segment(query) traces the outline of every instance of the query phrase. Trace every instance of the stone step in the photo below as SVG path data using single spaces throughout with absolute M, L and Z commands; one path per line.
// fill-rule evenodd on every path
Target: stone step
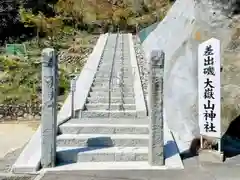
M 132 69 L 132 67 L 130 63 L 126 63 L 122 64 L 122 62 L 116 63 L 115 61 L 114 66 L 115 67 L 117 67 L 127 69 Z
M 77 118 L 71 119 L 66 123 L 78 124 L 76 123 L 87 124 L 100 124 L 98 123 L 107 124 L 135 124 L 144 125 L 148 125 L 149 121 L 148 117 L 144 117 L 146 118 Z
M 134 82 L 132 78 L 123 78 L 123 79 L 120 77 L 113 77 L 111 81 L 114 82 L 119 82 L 117 83 L 122 82 L 125 84 L 133 84 L 133 82 Z M 100 77 L 98 77 L 94 79 L 93 83 L 109 83 L 110 79 L 108 78 Z
M 95 73 L 98 74 L 111 74 L 110 67 L 109 69 L 105 68 L 101 69 L 97 69 L 99 70 Z M 122 72 L 124 72 L 124 74 L 131 74 L 132 72 L 132 70 L 130 69 L 126 69 Z M 115 71 L 113 73 L 121 72 L 120 71 L 120 67 L 119 69 L 117 68 L 113 70 Z
M 83 118 L 110 118 L 108 117 L 115 118 L 132 118 L 136 117 L 137 119 L 137 112 L 134 110 L 116 111 L 118 110 L 113 111 L 115 110 L 107 111 L 109 110 L 94 110 L 90 111 L 82 111 L 81 116 Z
M 117 59 L 114 63 L 114 66 L 111 61 L 111 64 L 107 64 L 103 65 L 103 64 L 99 66 L 98 67 L 98 71 L 101 67 L 104 71 L 108 70 L 106 68 L 107 66 L 109 71 L 112 67 L 112 64 L 114 69 L 115 67 L 115 69 L 117 68 L 121 68 L 127 70 L 131 70 L 132 68 L 132 67 L 131 63 L 122 63 L 122 61 L 118 59 L 118 61 Z
M 104 73 L 98 72 L 95 74 L 95 79 L 98 78 L 104 78 L 107 79 L 105 78 L 109 79 L 111 75 L 110 75 L 109 71 L 108 73 Z M 124 78 L 132 78 L 132 73 L 124 73 L 123 79 Z M 118 77 L 118 75 L 114 75 L 111 77 L 116 78 Z
M 57 137 L 57 146 L 61 147 L 65 146 L 74 147 L 82 147 L 80 146 L 89 147 L 111 147 L 115 146 L 122 147 L 146 147 L 148 146 L 148 142 L 149 136 L 148 134 L 63 134 L 58 136 Z
M 102 147 L 72 147 L 57 147 L 57 160 L 61 162 L 62 163 L 66 163 L 87 162 L 115 162 L 134 161 L 147 161 L 148 159 L 148 147 L 110 147 L 106 148 Z
M 90 124 L 80 123 L 82 122 L 74 123 L 69 122 L 62 124 L 59 128 L 61 133 L 64 134 L 148 134 L 148 125 L 144 125 L 126 124 L 103 124 L 100 122 L 96 124 Z
M 134 93 L 132 92 L 121 92 L 120 90 L 118 91 L 111 92 L 111 96 L 116 97 L 121 97 L 123 95 L 125 97 L 134 97 Z M 95 92 L 91 92 L 90 91 L 89 96 L 93 97 L 94 96 L 98 96 L 107 97 L 109 96 L 109 92 L 99 91 L 93 91 Z
M 124 82 L 120 83 L 122 82 L 116 80 L 112 80 L 111 83 L 112 84 L 116 86 L 119 86 L 120 89 L 122 84 L 122 86 L 125 86 L 130 87 L 128 86 L 133 87 L 133 82 Z M 97 86 L 108 87 L 109 86 L 109 82 L 93 82 L 92 86 L 95 86 L 93 87 Z
M 121 62 L 117 63 L 115 61 L 114 66 L 115 67 L 117 67 L 127 69 L 131 69 L 131 64 L 122 64 Z M 100 65 L 98 70 L 101 69 L 105 70 L 108 69 L 110 70 L 112 68 L 112 64 L 102 64 Z
M 130 72 L 133 70 L 131 68 L 127 67 L 122 67 L 122 65 L 120 64 L 114 64 L 113 71 L 113 73 L 120 72 L 121 71 L 126 72 Z M 99 67 L 97 71 L 97 72 L 101 72 L 106 73 L 106 72 L 110 73 L 112 71 L 110 71 L 112 67 L 108 67 L 107 65 L 106 67 L 102 66 L 104 67 Z
M 76 162 L 109 162 L 113 161 L 117 162 L 130 161 L 147 161 L 148 159 L 148 147 L 113 147 L 109 148 L 104 148 L 96 150 L 82 152 L 78 153 L 78 161 Z
M 113 81 L 120 79 L 124 81 L 122 82 L 133 82 L 133 78 L 129 77 L 121 79 L 123 78 L 121 77 L 114 76 L 113 78 L 112 76 L 112 80 L 115 80 Z M 110 79 L 108 78 L 100 77 L 96 77 L 94 80 L 94 82 L 109 82 Z
M 91 104 L 87 103 L 85 106 L 86 109 L 89 110 L 107 110 L 109 106 L 109 104 L 107 103 L 101 103 L 95 104 L 97 103 Z M 123 104 L 123 109 L 126 110 L 136 110 L 136 105 L 134 104 Z M 111 104 L 110 108 L 112 109 L 110 110 L 122 110 L 121 103 L 113 103 L 115 104 Z
M 100 75 L 99 76 L 102 74 L 103 75 L 110 75 L 111 73 L 110 69 L 106 70 L 107 69 L 100 71 L 102 70 L 98 70 L 96 73 L 96 75 Z M 127 75 L 132 75 L 132 71 L 124 71 L 124 74 Z M 113 74 L 117 74 L 119 72 L 121 71 L 119 71 L 115 72 L 117 71 L 113 71 Z
M 133 93 L 134 92 L 133 87 L 125 87 L 125 86 L 122 88 L 114 86 L 111 88 L 111 92 L 121 92 L 123 88 L 123 92 L 129 92 Z M 104 87 L 106 86 L 92 86 L 91 88 L 92 92 L 109 92 L 109 88 L 108 86 Z
M 116 103 L 131 104 L 135 104 L 135 99 L 132 97 L 122 97 L 124 98 L 118 97 L 112 97 L 112 96 L 111 94 L 110 102 L 112 103 Z M 87 103 L 109 103 L 109 97 L 99 96 L 92 96 L 87 98 Z
M 130 64 L 126 64 L 124 65 L 120 62 L 115 62 L 114 65 L 114 67 L 112 68 L 116 69 L 124 69 L 122 70 L 127 71 L 132 70 L 132 68 Z M 112 64 L 108 65 L 101 65 L 98 69 L 98 71 L 106 71 L 111 69 L 112 67 Z
M 131 78 L 121 78 L 123 77 L 115 76 L 117 77 L 112 77 L 111 80 L 112 83 L 116 83 L 117 84 L 122 82 L 122 83 L 126 84 L 133 85 L 133 79 Z M 110 78 L 95 78 L 93 82 L 95 84 L 109 84 Z

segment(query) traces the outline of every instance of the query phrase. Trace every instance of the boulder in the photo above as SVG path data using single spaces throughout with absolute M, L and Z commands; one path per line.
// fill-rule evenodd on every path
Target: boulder
M 240 104 L 240 61 L 239 57 L 240 43 L 239 39 L 240 31 L 239 20 L 240 22 L 239 12 L 240 6 L 237 1 L 215 0 L 176 0 L 176 1 L 165 17 L 153 31 L 148 36 L 143 42 L 142 46 L 147 59 L 149 62 L 151 50 L 160 49 L 164 51 L 166 57 L 165 61 L 164 86 L 164 116 L 177 142 L 180 152 L 188 150 L 192 140 L 199 136 L 198 117 L 198 101 L 197 50 L 199 44 L 213 37 L 221 40 L 221 63 L 223 67 L 222 78 L 222 122 L 224 131 L 232 119 L 240 113 L 240 108 L 236 104 Z

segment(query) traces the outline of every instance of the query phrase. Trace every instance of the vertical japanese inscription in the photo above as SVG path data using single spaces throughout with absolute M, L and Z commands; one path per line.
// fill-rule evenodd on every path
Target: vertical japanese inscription
M 56 151 L 56 132 L 57 110 L 57 89 L 58 85 L 57 76 L 58 71 L 57 64 L 57 58 L 54 49 L 48 48 L 47 48 L 43 50 L 42 55 L 42 110 L 41 123 L 42 127 L 41 156 L 41 163 L 42 167 L 46 168 L 47 167 L 54 167 L 55 165 Z
M 164 53 L 161 51 L 153 51 L 151 55 L 151 60 L 149 68 L 149 79 L 149 97 L 150 103 L 149 101 L 150 123 L 149 128 L 150 132 L 149 147 L 149 163 L 150 165 L 159 166 L 164 164 L 163 148 L 164 144 L 163 133 L 163 73 L 164 57 Z
M 216 88 L 212 85 L 211 76 L 215 76 L 214 60 L 213 55 L 214 57 L 214 51 L 211 44 L 209 45 L 207 45 L 204 52 L 204 72 L 203 72 L 207 77 L 204 83 L 205 85 L 204 90 L 204 94 L 203 94 L 205 101 L 205 103 L 203 104 L 205 112 L 204 113 L 205 120 L 204 125 L 205 132 L 216 132 L 216 127 L 214 121 L 214 120 L 216 117 L 215 108 L 215 104 L 210 100 L 214 99 L 214 88 Z
M 199 69 L 198 77 L 199 85 L 199 121 L 200 131 L 202 135 L 213 137 L 220 137 L 221 132 L 220 131 L 220 122 L 221 124 L 220 117 L 220 44 L 219 40 L 213 38 L 199 45 L 198 59 Z

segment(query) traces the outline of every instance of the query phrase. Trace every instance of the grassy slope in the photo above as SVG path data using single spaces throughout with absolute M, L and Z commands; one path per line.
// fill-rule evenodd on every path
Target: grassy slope
M 43 47 L 39 48 L 37 45 L 36 40 L 33 40 L 29 42 L 25 42 L 29 57 L 25 59 L 21 59 L 11 56 L 12 57 L 7 57 L 4 55 L 0 57 L 0 62 L 1 66 L 0 70 L 0 103 L 6 103 L 12 101 L 13 105 L 14 104 L 29 102 L 33 99 L 34 101 L 40 99 L 41 79 L 41 49 L 47 47 L 48 42 L 45 38 L 41 40 Z M 67 59 L 70 59 L 70 62 L 65 60 L 59 62 L 60 84 L 59 82 L 61 88 L 65 89 L 65 95 L 69 89 L 69 75 L 75 72 L 79 72 L 84 63 L 84 59 L 82 57 L 83 53 L 81 53 L 87 49 L 81 47 L 89 44 L 89 40 L 91 40 L 92 36 L 86 33 L 78 33 L 75 38 L 75 41 L 73 41 L 73 36 L 69 35 L 64 37 L 57 43 L 60 49 L 59 52 L 64 52 L 68 54 Z M 92 48 L 87 48 L 90 53 Z M 74 52 L 69 53 L 70 50 Z M 93 39 L 96 41 L 96 38 Z M 84 52 L 85 55 L 87 52 Z
M 0 103 L 5 103 L 12 99 L 14 104 L 28 102 L 32 99 L 40 99 L 40 91 L 39 91 L 41 84 L 41 62 L 40 64 L 41 49 L 45 47 L 49 47 L 49 42 L 45 39 L 41 40 L 42 47 L 40 49 L 37 45 L 36 41 L 34 40 L 27 42 L 23 42 L 26 46 L 28 53 L 29 57 L 26 61 L 22 61 L 17 59 L 8 58 L 7 62 L 6 59 L 0 56 L 0 63 L 5 62 L 5 67 L 1 68 L 0 66 Z M 82 43 L 88 45 L 92 38 L 92 35 L 84 33 L 78 33 L 76 37 L 76 42 L 73 41 L 73 35 L 71 35 L 71 30 L 67 30 L 69 35 L 59 38 L 56 43 L 59 47 L 61 52 L 67 52 L 69 56 L 74 56 L 74 60 L 59 62 L 60 72 L 60 86 L 66 90 L 70 89 L 69 88 L 69 74 L 76 71 L 79 72 L 84 63 L 84 59 L 80 56 L 86 54 L 86 51 L 90 51 L 82 47 Z M 90 7 L 89 12 L 93 10 L 95 11 L 97 15 L 101 17 L 100 19 L 110 20 L 112 16 L 113 9 L 120 8 L 117 6 L 112 4 L 106 0 L 85 0 L 86 7 Z M 134 18 L 140 22 L 150 22 L 149 19 L 154 21 L 152 18 L 153 11 L 145 12 L 137 17 L 135 16 L 130 18 Z M 165 12 L 169 5 L 167 0 L 156 0 L 157 4 L 157 9 Z M 13 63 L 15 67 L 11 67 Z

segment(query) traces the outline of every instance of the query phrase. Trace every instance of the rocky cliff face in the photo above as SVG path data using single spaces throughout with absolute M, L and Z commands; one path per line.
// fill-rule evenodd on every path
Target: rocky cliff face
M 177 0 L 164 19 L 152 33 L 147 38 L 142 45 L 148 60 L 152 50 L 157 49 L 161 49 L 166 53 L 165 66 L 164 102 L 165 112 L 165 117 L 175 137 L 181 152 L 189 148 L 190 142 L 194 137 L 199 136 L 198 119 L 198 100 L 197 53 L 198 45 L 204 41 L 214 37 L 221 41 L 221 63 L 223 67 L 222 78 L 222 116 L 223 130 L 225 131 L 230 121 L 240 114 L 240 37 L 240 4 L 238 0 L 233 1 L 223 0 Z

